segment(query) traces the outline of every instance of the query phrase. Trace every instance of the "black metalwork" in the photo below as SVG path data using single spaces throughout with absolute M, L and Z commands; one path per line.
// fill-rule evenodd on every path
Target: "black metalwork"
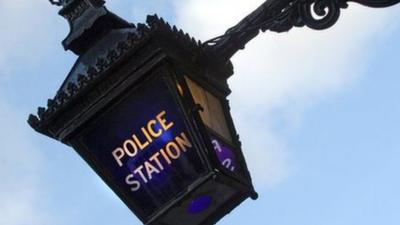
M 338 21 L 341 9 L 346 8 L 348 0 L 269 0 L 234 27 L 221 36 L 203 44 L 157 16 L 148 16 L 146 24 L 131 24 L 107 10 L 103 0 L 49 0 L 54 5 L 62 7 L 59 14 L 68 20 L 71 31 L 63 43 L 64 48 L 75 53 L 78 58 L 54 98 L 47 100 L 47 107 L 39 107 L 36 115 L 30 115 L 28 121 L 32 128 L 41 133 L 73 147 L 139 218 L 148 225 L 210 225 L 215 223 L 241 203 L 248 198 L 256 199 L 258 195 L 255 191 L 242 153 L 240 140 L 233 123 L 227 98 L 230 92 L 227 80 L 233 73 L 233 67 L 229 59 L 262 31 L 284 32 L 292 28 L 305 26 L 319 30 L 328 28 Z M 110 138 L 115 131 L 112 127 L 130 123 L 115 123 L 111 126 L 103 117 L 111 111 L 120 107 L 124 99 L 140 95 L 137 90 L 149 84 L 149 80 L 164 82 L 163 92 L 155 90 L 149 95 L 157 97 L 171 95 L 175 106 L 176 115 L 180 115 L 199 157 L 199 167 L 204 167 L 204 173 L 198 174 L 197 180 L 180 193 L 169 197 L 161 202 L 153 198 L 149 199 L 148 210 L 144 210 L 147 198 L 137 201 L 120 181 L 108 164 L 109 150 L 96 147 L 97 140 Z M 223 118 L 215 116 L 220 122 L 225 121 L 227 137 L 213 130 L 201 119 L 200 108 L 190 88 L 189 81 L 201 88 L 213 102 L 209 104 L 218 109 Z M 218 142 L 227 152 L 236 158 L 236 172 L 223 165 L 216 154 L 214 141 Z M 194 217 L 189 214 L 197 211 L 195 207 L 189 207 L 198 198 L 203 199 L 214 198 L 213 203 L 209 209 Z M 351 0 L 370 7 L 386 7 L 400 2 L 400 0 Z M 140 100 L 145 107 L 135 107 L 134 111 L 147 116 L 152 113 L 140 111 L 148 106 L 159 106 L 152 101 Z M 96 134 L 91 138 L 87 135 L 101 126 L 102 122 L 106 121 L 101 130 L 108 132 Z M 97 157 L 103 153 L 108 157 L 104 160 Z M 129 110 L 124 114 L 132 116 Z
M 230 28 L 224 35 L 214 38 L 204 43 L 204 48 L 209 52 L 215 55 L 218 60 L 223 61 L 229 60 L 238 50 L 243 49 L 248 42 L 258 35 L 260 31 L 286 32 L 295 27 L 301 27 L 306 26 L 312 29 L 321 30 L 329 28 L 337 22 L 340 16 L 341 10 L 348 7 L 348 2 L 355 2 L 366 6 L 379 8 L 391 6 L 400 2 L 400 0 L 268 0 L 234 27 Z
M 62 6 L 65 7 L 71 3 L 75 1 L 73 0 L 49 0 L 51 4 L 58 6 Z M 97 4 L 101 3 L 103 4 L 106 2 L 103 0 L 88 0 L 91 2 Z
M 28 123 L 38 132 L 71 146 L 88 163 L 132 211 L 147 225 L 212 225 L 248 198 L 257 198 L 241 149 L 241 143 L 234 127 L 227 98 L 230 92 L 226 79 L 233 74 L 231 63 L 215 64 L 203 51 L 202 44 L 174 26 L 170 25 L 157 16 L 148 16 L 146 24 L 135 24 L 128 23 L 106 9 L 103 1 L 85 0 L 74 0 L 70 2 L 56 2 L 62 7 L 60 14 L 69 21 L 71 32 L 63 43 L 65 49 L 73 51 L 79 56 L 54 98 L 47 100 L 47 107 L 39 107 L 36 115 L 30 115 Z M 150 84 L 148 80 L 164 80 L 167 88 L 163 87 L 163 92 L 154 90 L 153 96 L 168 92 L 179 106 L 173 111 L 180 112 L 187 128 L 187 133 L 193 144 L 193 150 L 200 158 L 197 163 L 202 172 L 185 181 L 179 184 L 179 176 L 170 177 L 179 192 L 171 195 L 170 187 L 156 191 L 154 185 L 150 188 L 158 195 L 142 195 L 138 198 L 134 196 L 124 183 L 106 162 L 110 162 L 108 148 L 94 152 L 93 140 L 100 139 L 108 140 L 116 131 L 86 139 L 87 135 L 102 123 L 101 119 L 108 111 L 119 107 L 122 99 L 134 97 L 132 91 Z M 228 141 L 218 134 L 210 133 L 199 116 L 199 112 L 186 83 L 186 77 L 196 81 L 219 99 L 231 137 Z M 235 156 L 236 174 L 224 167 L 217 155 L 212 143 L 216 139 Z M 203 214 L 194 216 L 187 211 L 192 202 L 202 196 L 213 198 L 213 203 Z M 147 102 L 149 107 L 161 108 L 160 101 L 141 99 L 141 104 Z M 144 111 L 143 107 L 135 112 L 146 117 L 153 113 Z M 191 163 L 186 163 L 184 168 L 170 171 L 189 171 Z M 103 151 L 107 157 L 104 161 L 97 158 Z M 161 200 L 160 193 L 170 193 Z M 123 126 L 130 123 L 116 123 L 115 126 Z M 138 118 L 127 112 L 135 122 Z M 145 196 L 159 196 L 149 198 Z
M 69 2 L 65 0 L 49 0 L 51 4 L 59 6 L 65 5 L 67 5 L 65 4 Z
M 72 70 L 64 83 L 61 87 L 54 99 L 49 99 L 46 107 L 39 107 L 37 115 L 30 115 L 28 122 L 35 130 L 56 139 L 63 139 L 56 135 L 48 133 L 46 126 L 56 118 L 71 104 L 77 101 L 81 94 L 101 80 L 106 72 L 118 63 L 127 57 L 140 46 L 141 43 L 158 34 L 166 35 L 178 42 L 182 43 L 187 49 L 195 54 L 200 54 L 202 43 L 197 41 L 182 30 L 177 28 L 176 26 L 172 26 L 156 15 L 147 17 L 147 25 L 143 24 L 139 24 L 127 34 L 125 39 L 119 41 L 115 44 L 111 45 L 107 51 L 105 59 L 101 56 L 91 56 L 93 64 L 84 65 L 88 68 L 84 71 L 76 71 Z M 89 102 L 93 99 L 86 99 L 82 103 L 82 108 L 86 107 L 85 103 Z M 95 99 L 99 96 L 92 96 Z M 103 86 L 103 90 L 108 88 Z

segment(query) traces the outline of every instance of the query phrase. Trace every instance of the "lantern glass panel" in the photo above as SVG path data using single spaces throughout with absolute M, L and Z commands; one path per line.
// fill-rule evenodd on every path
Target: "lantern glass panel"
M 186 82 L 195 104 L 199 104 L 202 108 L 199 112 L 202 121 L 207 129 L 207 133 L 210 139 L 211 145 L 215 151 L 216 156 L 220 165 L 225 169 L 241 177 L 245 174 L 241 165 L 240 166 L 242 159 L 239 153 L 239 147 L 234 145 L 234 141 L 232 140 L 232 136 L 228 126 L 227 118 L 221 100 L 201 86 L 189 78 L 185 76 Z M 178 85 L 178 91 L 180 88 Z
M 94 158 L 92 162 L 100 171 L 104 171 L 106 179 L 112 184 L 116 184 L 120 194 L 129 200 L 131 206 L 144 218 L 149 218 L 206 174 L 207 170 L 203 162 L 179 104 L 179 100 L 175 97 L 165 78 L 158 78 L 147 81 L 140 87 L 133 91 L 120 101 L 112 106 L 95 121 L 92 126 L 85 131 L 81 138 L 84 154 Z
M 189 78 L 185 77 L 194 101 L 202 107 L 202 110 L 200 110 L 200 115 L 203 122 L 206 126 L 229 141 L 232 141 L 232 137 L 229 130 L 226 120 L 222 105 L 219 99 L 209 92 L 202 87 L 197 84 Z

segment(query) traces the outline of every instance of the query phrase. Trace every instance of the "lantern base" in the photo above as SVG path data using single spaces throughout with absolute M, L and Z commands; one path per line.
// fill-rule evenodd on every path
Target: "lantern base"
M 174 201 L 168 210 L 157 215 L 145 225 L 211 225 L 216 223 L 223 217 L 231 212 L 235 208 L 250 197 L 254 200 L 258 198 L 258 194 L 253 190 L 249 190 L 247 186 L 240 183 L 230 178 L 225 176 L 221 173 L 209 174 L 208 179 L 207 179 L 192 190 L 187 190 L 187 194 L 181 199 Z

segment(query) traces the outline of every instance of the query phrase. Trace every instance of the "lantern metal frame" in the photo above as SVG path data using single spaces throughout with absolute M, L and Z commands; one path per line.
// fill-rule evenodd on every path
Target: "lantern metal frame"
M 30 115 L 28 122 L 36 131 L 73 147 L 139 218 L 147 225 L 180 225 L 179 217 L 182 217 L 182 210 L 174 210 L 183 207 L 184 202 L 205 190 L 217 189 L 214 194 L 218 191 L 232 189 L 231 195 L 224 199 L 219 199 L 220 207 L 199 216 L 193 224 L 212 225 L 249 197 L 253 199 L 257 198 L 241 147 L 241 143 L 233 122 L 227 97 L 231 93 L 227 81 L 233 74 L 233 66 L 229 59 L 262 31 L 286 32 L 295 27 L 307 27 L 318 30 L 327 29 L 338 21 L 341 10 L 348 7 L 348 2 L 354 2 L 371 7 L 386 7 L 398 4 L 400 0 L 268 0 L 238 24 L 230 29 L 224 34 L 203 43 L 196 40 L 174 26 L 170 25 L 156 15 L 147 17 L 147 24 L 130 24 L 104 8 L 105 0 L 49 0 L 53 5 L 62 6 L 59 14 L 68 20 L 71 31 L 63 43 L 64 48 L 80 56 L 54 98 L 48 100 L 47 107 L 39 107 L 37 115 Z M 117 106 L 120 101 L 134 92 L 148 80 L 157 78 L 166 82 L 174 99 L 178 104 L 190 136 L 198 151 L 206 172 L 184 191 L 151 215 L 146 215 L 124 191 L 113 180 L 107 170 L 96 161 L 80 138 L 90 129 L 108 108 Z M 232 141 L 225 140 L 222 136 L 208 128 L 200 116 L 199 109 L 191 93 L 185 77 L 189 78 L 216 97 L 220 102 Z M 210 141 L 210 132 L 232 148 L 242 169 L 242 175 L 233 173 L 221 165 Z M 177 82 L 182 86 L 183 96 L 176 87 Z

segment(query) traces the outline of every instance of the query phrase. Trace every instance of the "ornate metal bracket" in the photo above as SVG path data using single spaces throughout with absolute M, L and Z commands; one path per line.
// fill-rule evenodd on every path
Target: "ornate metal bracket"
M 243 49 L 245 45 L 262 31 L 286 32 L 295 27 L 302 27 L 306 26 L 316 30 L 321 30 L 329 28 L 337 22 L 340 16 L 341 10 L 348 7 L 348 2 L 355 2 L 370 7 L 379 8 L 392 6 L 400 2 L 400 0 L 268 0 L 252 13 L 235 26 L 231 28 L 223 35 L 205 42 L 204 45 L 205 50 L 216 56 L 217 60 L 225 61 L 229 60 L 238 50 Z

